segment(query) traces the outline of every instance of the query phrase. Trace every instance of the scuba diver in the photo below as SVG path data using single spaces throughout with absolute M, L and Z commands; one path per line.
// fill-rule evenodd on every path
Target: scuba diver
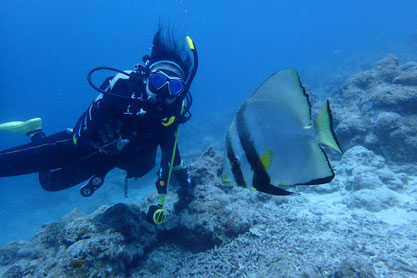
M 147 221 L 154 224 L 161 224 L 167 215 L 162 208 L 172 172 L 180 185 L 178 192 L 179 200 L 174 206 L 176 211 L 183 209 L 191 200 L 193 188 L 184 163 L 181 158 L 177 142 L 179 125 L 186 122 L 191 116 L 190 109 L 192 98 L 189 89 L 197 70 L 198 62 L 197 52 L 192 40 L 187 35 L 186 39 L 193 56 L 193 60 L 186 50 L 169 34 L 164 35 L 160 26 L 154 37 L 151 55 L 143 57 L 144 65 L 137 64 L 134 70 L 123 71 L 107 67 L 94 68 L 88 75 L 88 82 L 100 94 L 79 119 L 74 128 L 48 136 L 42 131 L 42 122 L 39 117 L 25 122 L 11 122 L 0 124 L 0 131 L 24 134 L 31 138 L 31 143 L 0 151 L 0 177 L 20 175 L 38 172 L 41 186 L 48 191 L 59 191 L 87 181 L 80 191 L 81 195 L 88 197 L 104 183 L 104 178 L 109 171 L 116 167 L 126 171 L 125 186 L 126 195 L 128 178 L 138 178 L 143 176 L 154 168 L 158 145 L 161 149 L 161 158 L 156 186 L 160 198 L 158 204 L 150 207 L 146 217 Z M 110 70 L 118 73 L 114 76 L 108 77 L 99 88 L 91 80 L 92 74 L 101 70 Z

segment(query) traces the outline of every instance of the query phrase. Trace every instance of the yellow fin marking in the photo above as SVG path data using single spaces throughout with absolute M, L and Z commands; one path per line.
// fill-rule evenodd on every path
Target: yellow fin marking
M 262 164 L 265 170 L 266 170 L 272 165 L 273 161 L 273 152 L 271 148 L 264 153 L 260 159 L 260 161 Z
M 223 172 L 221 176 L 222 182 L 224 185 L 231 185 L 231 181 L 224 172 Z
M 329 101 L 327 101 L 314 123 L 314 126 L 318 134 L 319 140 L 322 143 L 329 146 L 330 147 L 341 153 L 343 152 L 341 148 L 335 133 L 332 126 L 332 117 L 330 108 L 329 103 Z

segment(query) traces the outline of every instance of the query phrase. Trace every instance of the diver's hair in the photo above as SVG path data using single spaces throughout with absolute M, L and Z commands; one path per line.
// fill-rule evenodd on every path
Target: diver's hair
M 178 64 L 184 72 L 185 76 L 185 79 L 188 79 L 190 72 L 192 62 L 189 53 L 185 47 L 185 43 L 179 43 L 175 38 L 172 31 L 168 32 L 163 32 L 163 28 L 159 27 L 153 39 L 153 43 L 150 64 L 154 63 L 158 61 L 165 60 L 169 60 L 174 62 Z

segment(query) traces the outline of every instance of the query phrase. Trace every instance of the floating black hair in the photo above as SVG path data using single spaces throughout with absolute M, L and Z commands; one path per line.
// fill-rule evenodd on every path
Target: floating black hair
M 169 60 L 174 62 L 178 64 L 184 72 L 185 76 L 185 80 L 187 80 L 189 76 L 192 62 L 189 52 L 185 47 L 185 43 L 183 42 L 179 43 L 175 38 L 172 31 L 164 32 L 163 28 L 160 26 L 154 37 L 152 49 L 150 62 L 151 64 L 162 60 Z

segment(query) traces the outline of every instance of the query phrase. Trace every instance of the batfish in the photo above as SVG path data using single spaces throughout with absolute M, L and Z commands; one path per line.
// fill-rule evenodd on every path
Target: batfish
M 328 183 L 334 178 L 335 174 L 325 152 L 319 144 L 325 144 L 342 154 L 342 149 L 334 132 L 332 116 L 328 100 L 316 120 L 312 123 L 311 116 L 311 105 L 309 101 L 309 97 L 301 83 L 298 73 L 293 69 L 287 69 L 278 72 L 269 77 L 241 106 L 236 113 L 226 135 L 226 148 L 225 165 L 222 178 L 224 184 L 235 185 L 275 195 L 288 195 L 292 193 L 280 187 L 282 186 L 301 185 L 314 185 Z

